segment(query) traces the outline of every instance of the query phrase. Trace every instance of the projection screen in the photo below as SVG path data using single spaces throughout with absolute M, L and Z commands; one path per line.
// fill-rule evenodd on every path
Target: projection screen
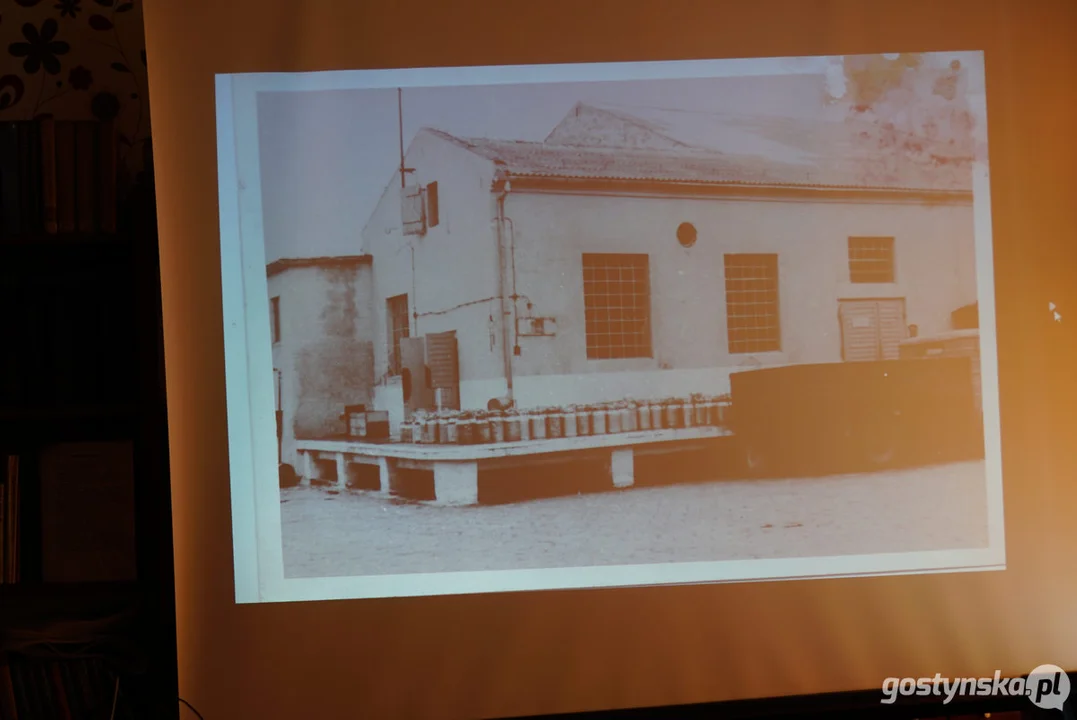
M 728 60 L 217 75 L 216 88 L 220 239 L 236 602 L 248 603 L 839 577 L 1005 569 L 1005 550 L 984 61 L 977 51 Z

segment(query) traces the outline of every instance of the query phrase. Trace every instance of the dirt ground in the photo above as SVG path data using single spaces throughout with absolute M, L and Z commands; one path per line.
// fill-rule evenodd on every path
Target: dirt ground
M 502 505 L 456 508 L 397 502 L 360 491 L 297 487 L 281 490 L 285 577 L 328 577 L 430 572 L 530 569 L 607 565 L 885 553 L 986 547 L 988 543 L 986 486 L 983 461 L 897 471 L 805 479 L 722 481 L 623 490 Z

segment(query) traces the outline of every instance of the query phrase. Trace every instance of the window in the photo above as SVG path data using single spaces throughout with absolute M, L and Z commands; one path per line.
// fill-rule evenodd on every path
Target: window
M 280 297 L 272 297 L 270 302 L 271 320 L 271 336 L 273 344 L 279 343 L 281 338 Z
M 728 345 L 729 353 L 751 353 L 777 351 L 781 350 L 781 338 L 779 312 L 779 301 L 778 256 L 774 254 L 726 254 L 725 259 L 725 281 Z
M 438 182 L 431 182 L 426 187 L 426 196 L 427 202 L 426 206 L 427 224 L 428 227 L 436 227 L 439 223 L 439 203 Z
M 389 370 L 391 374 L 400 374 L 401 368 L 401 359 L 400 354 L 401 338 L 410 337 L 410 327 L 408 303 L 408 296 L 404 294 L 388 298 L 386 304 L 388 322 L 389 344 Z
M 594 359 L 639 358 L 652 356 L 650 317 L 649 259 L 647 254 L 583 254 L 583 267 L 587 358 Z
M 850 279 L 851 283 L 894 283 L 894 237 L 849 237 L 848 242 L 848 252 Z

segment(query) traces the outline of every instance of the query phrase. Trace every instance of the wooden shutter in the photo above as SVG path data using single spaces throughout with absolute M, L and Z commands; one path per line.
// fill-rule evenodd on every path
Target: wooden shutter
M 880 340 L 881 359 L 890 360 L 898 359 L 900 342 L 907 337 L 907 328 L 905 320 L 905 308 L 904 299 L 896 298 L 892 299 L 880 300 L 876 302 Z
M 842 360 L 853 362 L 878 360 L 880 355 L 878 320 L 875 303 L 868 301 L 840 301 L 840 313 L 842 332 Z
M 869 361 L 898 359 L 900 355 L 900 344 L 907 336 L 904 298 L 875 300 L 840 300 L 840 314 L 842 331 L 843 357 L 844 361 Z
M 401 189 L 401 216 L 404 235 L 424 235 L 426 228 L 426 221 L 424 209 L 423 192 L 421 187 L 409 186 Z
M 426 190 L 426 218 L 428 227 L 436 227 L 439 223 L 439 199 L 438 184 L 436 181 L 428 184 Z
M 427 363 L 431 373 L 431 387 L 442 390 L 442 406 L 453 408 L 458 407 L 459 401 L 458 389 L 459 385 L 458 343 L 455 330 L 439 333 L 426 334 Z

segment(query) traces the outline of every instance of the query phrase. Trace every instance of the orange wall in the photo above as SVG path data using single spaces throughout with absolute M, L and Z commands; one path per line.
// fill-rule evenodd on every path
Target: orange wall
M 1072 454 L 1051 443 L 1072 425 L 1074 392 L 1067 365 L 1048 352 L 1074 348 L 1071 334 L 1048 320 L 1048 300 L 1077 315 L 1073 270 L 1077 256 L 1077 142 L 1073 68 L 1077 66 L 1077 6 L 1069 0 L 920 0 L 888 3 L 859 0 L 719 0 L 486 2 L 286 0 L 162 0 L 145 9 L 158 180 L 172 464 L 181 692 L 208 718 L 473 716 L 656 704 L 876 687 L 890 675 L 1023 673 L 1045 661 L 1077 669 L 1077 577 L 1069 564 L 1077 539 Z M 935 50 L 986 49 L 993 188 L 1009 570 L 998 573 L 420 599 L 251 606 L 234 606 L 219 275 L 213 73 L 221 72 L 482 64 L 572 62 Z

